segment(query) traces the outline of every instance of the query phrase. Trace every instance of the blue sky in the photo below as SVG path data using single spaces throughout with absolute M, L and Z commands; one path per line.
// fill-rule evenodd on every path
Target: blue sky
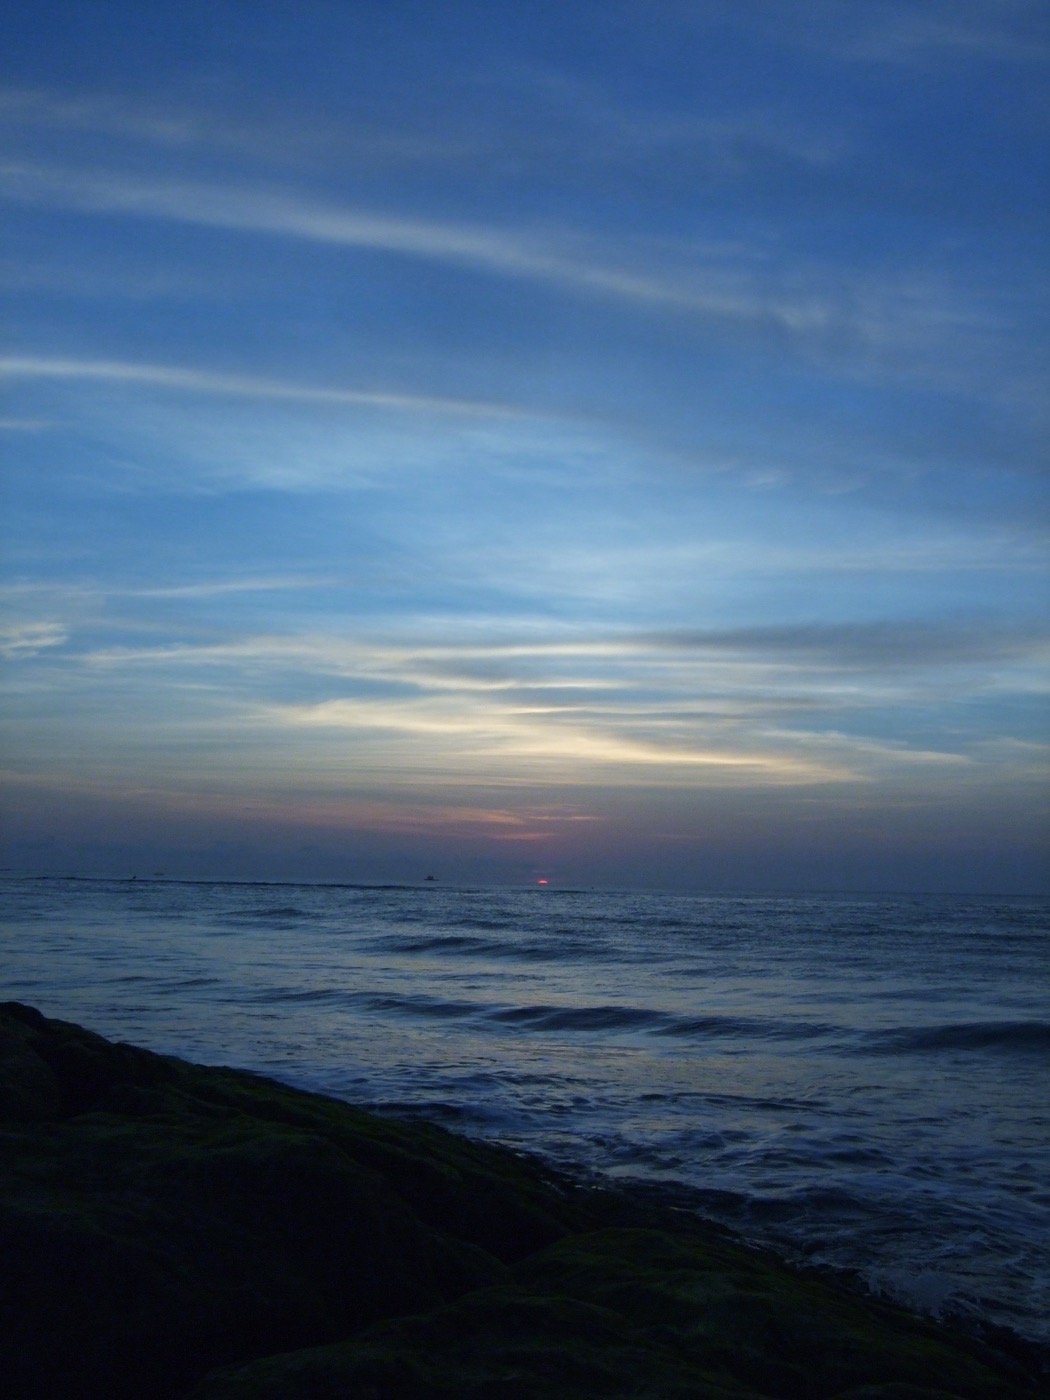
M 290 879 L 444 879 L 701 888 L 1031 892 L 1047 888 L 1047 106 L 1050 15 L 1028 0 L 581 3 L 217 3 L 34 4 L 11 16 L 1 86 L 3 239 L 3 760 L 8 790 L 4 865 L 17 870 Z

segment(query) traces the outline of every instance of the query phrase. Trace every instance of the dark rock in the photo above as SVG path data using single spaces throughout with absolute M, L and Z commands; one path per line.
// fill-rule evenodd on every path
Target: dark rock
M 39 1044 L 40 1037 L 30 1023 L 15 1017 L 4 1017 L 0 1022 L 0 1122 L 46 1120 L 57 1116 L 61 1107 L 61 1097 L 57 1077 L 34 1047 L 34 1040 Z
M 253 1076 L 202 1068 L 123 1046 L 17 1006 L 0 1008 L 8 1087 L 0 1133 L 0 1368 L 7 1396 L 178 1395 L 209 1367 L 285 1348 L 332 1340 L 369 1321 L 434 1305 L 505 1276 L 504 1263 L 563 1234 L 559 1193 L 532 1179 L 516 1160 L 427 1128 L 401 1128 L 322 1097 L 301 1094 Z

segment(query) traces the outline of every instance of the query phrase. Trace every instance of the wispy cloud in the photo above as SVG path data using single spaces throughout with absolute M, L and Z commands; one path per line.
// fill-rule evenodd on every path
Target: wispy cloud
M 832 126 L 805 120 L 797 111 L 752 103 L 730 110 L 685 109 L 673 103 L 627 102 L 622 91 L 583 74 L 548 67 L 523 66 L 513 71 L 474 75 L 473 86 L 483 93 L 511 90 L 534 111 L 533 121 L 524 129 L 512 120 L 490 132 L 490 154 L 509 147 L 518 154 L 590 171 L 616 167 L 642 171 L 655 160 L 672 159 L 680 177 L 683 169 L 715 176 L 742 176 L 775 168 L 825 168 L 837 163 L 851 150 L 847 125 L 841 121 Z
M 958 291 L 951 292 L 928 274 L 895 273 L 891 281 L 875 284 L 870 276 L 853 279 L 846 295 L 838 272 L 828 281 L 819 266 L 810 275 L 780 276 L 763 247 L 703 247 L 681 248 L 672 267 L 655 271 L 652 263 L 666 262 L 667 246 L 654 247 L 651 261 L 636 244 L 620 250 L 621 260 L 610 261 L 604 240 L 582 233 L 440 222 L 319 203 L 297 191 L 144 178 L 123 174 L 9 164 L 0 173 L 8 200 L 101 214 L 118 214 L 381 252 L 465 267 L 483 273 L 533 282 L 631 306 L 687 315 L 716 325 L 745 327 L 768 335 L 770 329 L 815 349 L 851 336 L 859 347 L 884 356 L 889 350 L 928 350 L 932 342 L 943 346 L 945 332 L 989 333 L 997 319 Z
M 445 223 L 314 203 L 298 192 L 135 177 L 117 173 L 66 170 L 12 163 L 0 169 L 7 198 L 21 202 L 77 209 L 86 212 L 130 215 L 393 253 L 468 266 L 501 275 L 555 283 L 620 299 L 731 317 L 747 310 L 729 272 L 707 269 L 705 287 L 690 286 L 682 280 L 648 275 L 626 267 L 608 266 L 595 259 L 593 246 L 572 257 L 551 235 L 480 225 Z M 785 307 L 782 312 L 786 321 L 813 314 Z
M 263 594 L 331 587 L 339 578 L 330 575 L 291 574 L 204 579 L 189 582 L 149 585 L 124 582 L 116 583 L 64 580 L 26 580 L 0 585 L 0 598 L 12 605 L 43 599 L 51 606 L 76 608 L 85 602 L 98 602 L 107 600 L 202 599 L 241 594 Z
M 246 121 L 225 105 L 221 108 L 202 100 L 193 105 L 159 95 L 152 100 L 136 100 L 118 91 L 60 91 L 38 86 L 14 85 L 0 89 L 0 121 L 6 121 L 14 132 L 25 134 L 34 128 L 52 133 L 87 133 L 122 143 L 141 142 L 155 148 L 179 151 L 188 149 L 225 151 L 241 156 L 273 156 L 277 151 L 302 153 L 304 146 L 320 144 L 332 132 L 308 131 L 286 119 L 265 121 L 261 116 Z
M 526 765 L 536 778 L 549 778 L 556 768 L 563 783 L 592 782 L 617 770 L 648 769 L 647 781 L 676 787 L 704 783 L 814 783 L 847 781 L 856 775 L 839 765 L 799 757 L 791 752 L 711 743 L 698 733 L 686 744 L 626 732 L 608 723 L 584 722 L 572 708 L 495 705 L 478 699 L 466 706 L 460 697 L 436 702 L 434 698 L 397 704 L 363 700 L 335 700 L 312 705 L 279 706 L 257 711 L 257 721 L 268 719 L 281 729 L 304 727 L 337 736 L 384 735 L 403 749 L 400 759 L 423 771 L 455 761 L 456 766 L 480 772 L 504 765 Z
M 919 68 L 971 57 L 1023 66 L 1040 63 L 1050 56 L 1050 44 L 1044 7 L 1029 0 L 926 0 L 918 6 L 906 0 L 871 0 L 861 8 L 849 0 L 806 0 L 791 7 L 790 14 L 774 0 L 762 0 L 747 19 L 785 43 L 820 50 L 842 61 Z
M 421 124 L 405 126 L 403 113 L 387 122 L 340 116 L 329 112 L 274 113 L 270 103 L 252 103 L 249 94 L 197 90 L 189 99 L 182 88 L 132 96 L 117 89 L 89 88 L 67 91 L 36 85 L 17 84 L 0 89 L 0 122 L 7 122 L 12 136 L 25 139 L 35 132 L 60 137 L 83 136 L 150 151 L 153 156 L 193 154 L 199 158 L 226 157 L 260 166 L 328 164 L 334 155 L 358 167 L 399 167 L 476 157 L 491 147 L 483 122 L 459 128 Z
M 480 840 L 498 843 L 560 843 L 574 828 L 602 826 L 604 818 L 564 802 L 555 805 L 536 799 L 532 793 L 515 793 L 515 805 L 462 800 L 447 792 L 412 791 L 397 798 L 329 790 L 316 781 L 290 805 L 285 797 L 268 796 L 242 784 L 231 785 L 229 771 L 221 771 L 214 786 L 204 778 L 185 789 L 126 774 L 116 788 L 112 778 L 98 778 L 84 772 L 56 776 L 47 772 L 25 773 L 0 769 L 0 778 L 8 792 L 23 799 L 64 797 L 100 801 L 107 805 L 117 800 L 125 810 L 233 820 L 241 830 L 259 823 L 332 832 L 353 830 L 408 836 L 436 836 L 445 845 L 451 840 Z
M 275 576 L 267 578 L 241 578 L 132 589 L 107 590 L 108 597 L 118 594 L 125 597 L 169 599 L 213 598 L 233 594 L 271 593 L 325 587 L 331 585 L 332 579 L 307 576 Z
M 644 640 L 656 646 L 712 653 L 782 657 L 822 663 L 844 670 L 923 669 L 1011 659 L 1050 661 L 1050 629 L 1014 624 L 991 625 L 986 618 L 964 623 L 897 620 L 892 621 L 839 624 L 822 623 L 743 628 L 730 631 L 680 629 L 647 635 Z
M 1040 7 L 1013 0 L 998 0 L 993 4 L 980 0 L 975 4 L 928 5 L 924 10 L 896 3 L 871 6 L 852 36 L 844 33 L 831 41 L 834 52 L 846 58 L 902 65 L 928 64 L 932 58 L 961 57 L 995 58 L 1011 64 L 1032 65 L 1050 57 L 1050 40 L 1037 12 Z
M 0 626 L 0 655 L 7 659 L 28 658 L 48 649 L 60 646 L 68 640 L 66 628 L 59 622 L 33 622 Z
M 1050 661 L 1050 634 L 1033 625 L 994 626 L 977 621 L 968 624 L 918 622 L 784 625 L 723 630 L 675 629 L 648 633 L 538 640 L 395 644 L 330 636 L 259 636 L 209 643 L 107 648 L 85 652 L 81 660 L 94 666 L 262 664 L 277 667 L 295 665 L 328 675 L 410 683 L 425 688 L 498 689 L 605 685 L 643 687 L 648 666 L 666 690 L 676 675 L 687 692 L 701 673 L 709 687 L 719 678 L 723 687 L 746 685 L 751 668 L 762 667 L 761 686 L 769 685 L 770 670 L 779 668 L 791 688 L 804 677 L 880 673 L 888 679 L 900 672 L 943 671 L 945 667 L 1015 661 L 1040 667 Z
M 374 407 L 401 411 L 474 417 L 518 417 L 522 411 L 513 405 L 405 394 L 376 390 L 325 388 L 250 376 L 224 374 L 206 370 L 117 361 L 74 359 L 26 355 L 0 356 L 0 375 L 17 378 L 94 381 L 154 387 L 229 397 L 324 404 Z
M 1016 691 L 1039 673 L 1031 637 L 1016 636 L 1009 646 L 948 629 L 915 627 L 895 645 L 889 628 L 860 627 L 755 629 L 721 633 L 405 646 L 353 638 L 264 636 L 198 645 L 88 649 L 77 662 L 83 676 L 166 676 L 184 706 L 187 683 L 200 687 L 211 713 L 196 720 L 197 732 L 233 725 L 241 738 L 296 754 L 308 740 L 311 753 L 371 771 L 378 762 L 392 772 L 431 774 L 443 785 L 494 776 L 532 783 L 642 782 L 670 788 L 871 782 L 938 766 L 950 771 L 971 762 L 970 741 L 961 733 L 938 744 L 881 735 L 879 710 L 931 703 L 936 694 L 955 695 L 951 667 L 984 663 L 985 671 L 968 682 L 968 694 Z M 291 689 L 327 693 L 323 699 L 277 698 Z M 1013 656 L 1021 670 L 1015 674 L 991 664 Z

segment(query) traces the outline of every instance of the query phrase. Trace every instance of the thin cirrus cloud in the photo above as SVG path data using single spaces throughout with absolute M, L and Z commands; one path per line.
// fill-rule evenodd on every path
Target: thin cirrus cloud
M 229 103 L 209 105 L 128 99 L 114 92 L 85 90 L 76 94 L 58 94 L 46 88 L 0 88 L 0 121 L 9 120 L 26 142 L 35 128 L 114 138 L 123 145 L 173 149 L 198 148 L 209 154 L 235 152 L 269 166 L 334 148 L 369 168 L 378 164 L 395 169 L 423 163 L 439 164 L 451 171 L 478 157 L 506 157 L 507 153 L 555 162 L 569 157 L 596 170 L 668 150 L 704 159 L 716 170 L 771 156 L 821 168 L 842 157 L 849 149 L 842 126 L 827 131 L 759 106 L 719 116 L 685 115 L 625 108 L 598 84 L 551 69 L 526 66 L 493 73 L 469 72 L 460 93 L 513 92 L 535 104 L 538 120 L 523 128 L 510 111 L 499 124 L 481 121 L 468 94 L 464 110 L 447 111 L 445 129 L 398 124 L 395 113 L 384 122 L 361 124 L 349 119 L 277 123 L 261 114 L 234 110 Z
M 460 619 L 458 640 L 423 640 L 421 624 L 409 614 L 393 629 L 386 619 L 382 635 L 254 634 L 225 640 L 93 643 L 82 633 L 67 656 L 71 665 L 100 673 L 142 669 L 190 672 L 251 669 L 284 685 L 288 675 L 402 687 L 390 705 L 411 694 L 588 690 L 598 693 L 639 696 L 641 705 L 671 705 L 679 712 L 704 713 L 704 698 L 728 706 L 743 700 L 766 709 L 819 704 L 862 710 L 890 692 L 903 699 L 911 686 L 951 688 L 953 670 L 983 672 L 981 688 L 1016 685 L 1018 672 L 1037 685 L 1050 660 L 1050 636 L 1036 623 L 989 627 L 985 619 L 801 624 L 724 629 L 598 633 L 547 624 L 543 636 L 533 619 L 478 620 L 478 639 L 463 640 L 468 619 Z M 244 579 L 123 590 L 83 589 L 67 594 L 71 618 L 78 603 L 123 599 L 145 602 L 208 600 L 236 595 L 263 598 L 329 588 L 333 580 L 305 577 Z M 76 623 L 53 620 L 26 622 L 9 630 L 8 647 L 37 650 L 67 642 Z M 9 605 L 33 603 L 34 590 L 6 589 Z M 57 601 L 52 590 L 36 591 L 38 604 Z M 856 689 L 857 678 L 866 678 L 865 689 Z
M 33 656 L 47 649 L 60 646 L 68 639 L 68 632 L 62 623 L 46 621 L 0 625 L 0 656 L 10 659 Z
M 655 273 L 632 247 L 620 250 L 633 258 L 613 264 L 596 239 L 481 225 L 441 223 L 417 217 L 393 216 L 314 201 L 298 192 L 170 180 L 150 180 L 119 173 L 61 170 L 12 162 L 0 170 L 4 193 L 11 202 L 73 209 L 81 212 L 166 220 L 207 228 L 369 250 L 457 265 L 490 275 L 518 279 L 638 308 L 692 315 L 703 321 L 768 333 L 771 326 L 810 350 L 822 351 L 827 340 L 849 334 L 861 349 L 883 356 L 895 349 L 919 354 L 944 343 L 945 332 L 987 335 L 1000 329 L 1000 318 L 927 271 L 880 282 L 870 273 L 855 275 L 847 295 L 842 294 L 841 273 L 825 274 L 816 266 L 807 278 L 782 277 L 770 264 L 764 248 L 683 248 L 671 273 Z M 666 247 L 652 249 L 655 260 L 666 259 Z
M 774 744 L 748 729 L 749 709 L 733 692 L 747 689 L 747 668 L 720 676 L 708 705 L 674 707 L 666 674 L 659 675 L 660 693 L 648 696 L 643 654 L 629 642 L 610 640 L 435 648 L 396 648 L 320 638 L 260 638 L 222 645 L 105 649 L 81 657 L 88 674 L 118 676 L 130 669 L 168 677 L 175 706 L 168 720 L 154 712 L 150 724 L 183 728 L 187 698 L 210 674 L 254 675 L 254 689 L 286 688 L 289 666 L 300 678 L 325 677 L 357 693 L 323 701 L 287 703 L 234 698 L 241 684 L 228 691 L 232 699 L 202 724 L 229 726 L 255 748 L 299 751 L 301 733 L 309 731 L 360 747 L 366 767 L 379 762 L 409 783 L 435 782 L 434 773 L 471 772 L 481 778 L 494 762 L 518 773 L 518 781 L 584 784 L 619 773 L 619 781 L 636 782 L 642 769 L 665 785 L 843 782 L 858 776 L 842 762 L 843 740 L 835 756 L 796 757 L 781 735 Z M 204 688 L 205 695 L 220 697 L 227 687 Z M 767 685 L 763 687 L 765 712 L 772 708 Z M 489 672 L 479 677 L 472 668 L 480 662 Z M 571 698 L 575 690 L 588 692 L 584 700 Z M 369 753 L 379 735 L 379 757 Z M 128 715 L 129 731 L 142 724 Z M 685 691 L 695 675 L 680 679 Z
M 695 737 L 723 720 L 757 733 L 776 716 L 827 713 L 861 720 L 879 706 L 921 703 L 937 693 L 952 694 L 951 668 L 1012 662 L 1037 676 L 1047 653 L 1045 638 L 1018 636 L 1012 645 L 960 629 L 917 628 L 897 641 L 887 627 L 827 628 L 755 629 L 698 638 L 630 637 L 436 646 L 404 645 L 327 637 L 263 637 L 203 645 L 121 646 L 88 650 L 77 661 L 90 672 L 114 675 L 144 669 L 185 679 L 213 674 L 254 675 L 262 690 L 287 689 L 289 674 L 354 690 L 355 697 L 302 703 L 280 711 L 286 719 L 332 727 L 419 731 L 433 721 L 435 732 L 465 734 L 478 727 L 481 712 L 503 724 L 509 714 L 547 728 L 584 719 L 600 733 L 608 726 L 666 736 L 688 732 Z M 1016 689 L 1018 678 L 1009 670 L 967 684 L 968 695 Z M 653 761 L 690 761 L 664 748 L 635 754 Z M 897 742 L 892 751 L 902 761 L 908 757 L 907 744 Z
M 360 247 L 457 263 L 512 276 L 565 283 L 634 300 L 661 302 L 704 310 L 733 311 L 734 299 L 716 296 L 694 297 L 675 285 L 574 259 L 514 232 L 483 226 L 448 224 L 323 205 L 279 190 L 239 189 L 203 183 L 139 179 L 117 173 L 83 172 L 10 164 L 1 170 L 7 197 L 13 201 L 73 208 L 81 211 L 157 218 L 249 233 L 278 235 L 349 247 Z
M 1032 626 L 989 629 L 979 622 L 935 624 L 902 620 L 861 624 L 815 624 L 748 628 L 733 632 L 675 630 L 646 638 L 653 646 L 696 651 L 754 652 L 825 662 L 839 669 L 931 668 L 957 662 L 962 664 L 1001 659 L 1025 659 L 1050 661 L 1050 631 Z
M 83 381 L 156 387 L 224 397 L 380 408 L 401 411 L 487 417 L 516 416 L 521 411 L 509 405 L 368 390 L 342 389 L 296 384 L 253 376 L 225 374 L 191 368 L 112 361 L 71 359 L 29 355 L 0 355 L 0 376 L 29 379 Z
M 520 785 L 651 785 L 672 789 L 837 786 L 848 792 L 893 782 L 972 785 L 974 765 L 989 779 L 987 734 L 961 729 L 941 746 L 879 736 L 879 710 L 951 702 L 953 687 L 944 666 L 1003 657 L 1004 647 L 951 629 L 919 628 L 895 646 L 888 628 L 786 629 L 685 638 L 599 638 L 426 647 L 330 638 L 274 637 L 203 646 L 121 647 L 88 652 L 80 660 L 86 673 L 118 679 L 134 671 L 167 676 L 183 726 L 187 693 L 212 677 L 211 699 L 231 696 L 205 723 L 238 735 L 238 748 L 294 754 L 303 773 L 348 761 L 417 792 L 501 773 Z M 279 701 L 292 673 L 309 689 L 319 681 L 343 693 L 328 699 Z M 965 693 L 996 695 L 997 681 L 990 674 Z M 1043 758 L 1037 745 L 1022 755 L 1033 775 Z M 1021 661 L 1029 661 L 1023 637 L 1014 646 Z M 1017 682 L 1003 676 L 997 684 L 1011 694 Z M 814 717 L 823 716 L 827 729 L 813 729 Z M 242 692 L 248 679 L 256 699 Z
M 920 8 L 900 0 L 875 0 L 860 12 L 847 0 L 807 0 L 792 7 L 790 18 L 774 0 L 760 0 L 747 19 L 780 42 L 821 50 L 847 62 L 928 69 L 976 56 L 1029 67 L 1045 60 L 1050 51 L 1042 7 L 1027 0 L 952 0 L 929 0 Z
M 596 769 L 607 776 L 619 772 L 621 781 L 631 781 L 625 770 L 644 768 L 661 770 L 664 784 L 691 786 L 697 781 L 723 784 L 837 782 L 856 777 L 848 769 L 799 757 L 796 753 L 715 745 L 701 735 L 685 745 L 634 732 L 569 707 L 507 706 L 418 703 L 392 707 L 382 702 L 340 700 L 309 706 L 283 707 L 259 715 L 271 718 L 282 731 L 300 726 L 353 735 L 374 732 L 410 741 L 409 761 L 424 771 L 447 764 L 451 758 L 484 771 L 494 762 L 532 766 L 532 782 L 543 776 L 548 782 L 555 767 L 562 783 L 593 782 Z M 415 741 L 423 741 L 424 751 L 415 748 Z

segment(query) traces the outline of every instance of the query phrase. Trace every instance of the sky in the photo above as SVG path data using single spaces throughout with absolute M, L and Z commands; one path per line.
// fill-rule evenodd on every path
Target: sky
M 9 14 L 0 71 L 3 333 L 0 361 L 3 867 L 29 873 L 332 881 L 440 881 L 711 890 L 1048 892 L 1047 176 L 1050 12 L 1041 0 L 508 0 L 36 1 Z

